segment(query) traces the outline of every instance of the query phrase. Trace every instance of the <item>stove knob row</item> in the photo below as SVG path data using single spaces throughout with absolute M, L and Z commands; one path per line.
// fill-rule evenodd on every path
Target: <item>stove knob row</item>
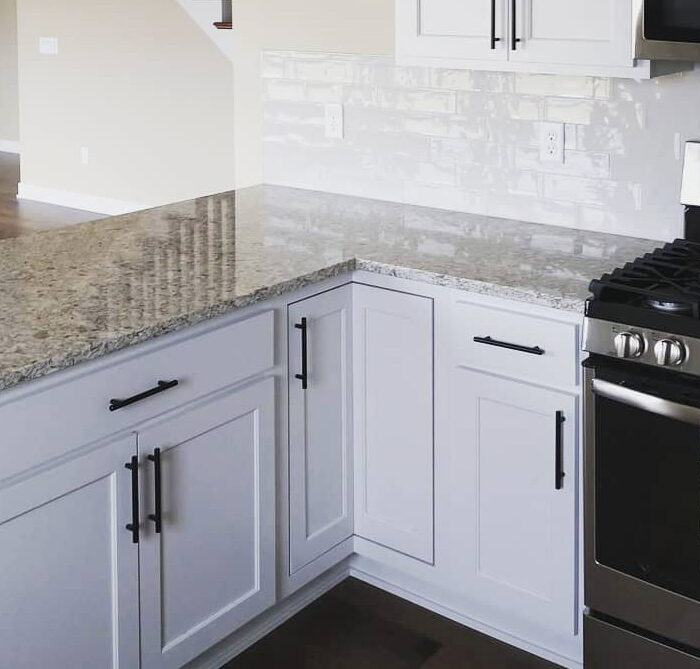
M 654 354 L 657 364 L 664 366 L 677 366 L 683 363 L 686 358 L 686 350 L 684 344 L 678 340 L 670 339 L 661 339 L 654 346 Z
M 615 350 L 618 358 L 638 358 L 644 353 L 645 347 L 645 343 L 644 339 L 640 334 L 632 332 L 623 332 L 616 335 L 614 339 Z

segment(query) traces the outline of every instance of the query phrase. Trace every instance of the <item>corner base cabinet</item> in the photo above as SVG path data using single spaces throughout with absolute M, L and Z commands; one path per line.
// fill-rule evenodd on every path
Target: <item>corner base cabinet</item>
M 288 311 L 289 373 L 289 495 L 290 573 L 296 572 L 351 536 L 353 532 L 352 494 L 353 490 L 352 447 L 351 363 L 352 347 L 351 329 L 352 285 L 345 285 L 290 305 Z
M 266 379 L 217 399 L 196 406 L 139 433 L 139 451 L 143 467 L 142 506 L 146 521 L 140 543 L 142 662 L 143 668 L 180 667 L 275 603 L 274 379 Z
M 434 561 L 433 475 L 434 457 L 433 394 L 433 301 L 429 298 L 357 284 L 353 293 L 354 402 L 355 498 L 355 535 L 427 563 Z
M 574 396 L 461 368 L 454 368 L 451 388 L 449 457 L 446 467 L 451 497 L 444 502 L 452 523 L 449 529 L 451 572 L 484 621 L 504 630 L 516 631 L 548 648 L 570 645 L 578 630 L 577 489 L 577 402 Z

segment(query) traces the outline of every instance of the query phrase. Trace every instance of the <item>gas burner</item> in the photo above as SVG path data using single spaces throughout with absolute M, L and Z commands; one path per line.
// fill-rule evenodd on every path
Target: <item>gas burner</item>
M 647 298 L 645 301 L 647 305 L 658 311 L 673 314 L 692 314 L 693 309 L 691 304 L 682 302 L 670 301 L 660 300 L 662 299 Z

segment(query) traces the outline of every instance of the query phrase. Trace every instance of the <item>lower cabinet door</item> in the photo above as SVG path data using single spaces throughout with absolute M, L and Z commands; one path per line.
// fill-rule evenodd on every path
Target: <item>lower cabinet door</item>
M 351 285 L 346 285 L 290 305 L 288 312 L 289 368 L 289 500 L 290 572 L 294 573 L 351 536 L 353 532 L 352 502 L 351 393 Z
M 355 452 L 355 533 L 361 537 L 429 563 L 434 560 L 433 473 L 434 454 L 433 421 L 433 301 L 428 298 L 356 284 L 353 291 L 354 430 Z
M 441 500 L 441 511 L 448 520 L 444 538 L 452 557 L 453 577 L 489 624 L 552 647 L 570 640 L 577 631 L 578 562 L 577 557 L 577 402 L 573 396 L 462 369 L 454 369 L 450 398 L 450 454 L 445 462 L 446 494 Z
M 275 603 L 275 557 L 274 380 L 268 379 L 189 409 L 140 433 L 137 441 L 143 469 L 142 501 L 144 528 L 140 552 L 142 667 L 181 667 Z
M 0 666 L 17 669 L 94 667 L 132 669 L 139 666 L 138 547 L 126 525 L 132 522 L 132 476 L 125 466 L 136 454 L 136 438 L 132 435 L 115 441 L 88 454 L 0 491 Z

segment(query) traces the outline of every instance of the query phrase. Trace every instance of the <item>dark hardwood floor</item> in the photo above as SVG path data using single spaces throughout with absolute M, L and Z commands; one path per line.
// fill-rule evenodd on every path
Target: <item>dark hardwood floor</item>
M 0 239 L 14 236 L 38 230 L 60 227 L 76 223 L 103 218 L 99 214 L 36 202 L 16 200 L 16 193 L 20 175 L 19 156 L 0 152 Z
M 354 579 L 349 578 L 239 656 L 225 665 L 224 669 L 432 669 L 555 669 L 555 665 L 459 625 L 449 620 Z

